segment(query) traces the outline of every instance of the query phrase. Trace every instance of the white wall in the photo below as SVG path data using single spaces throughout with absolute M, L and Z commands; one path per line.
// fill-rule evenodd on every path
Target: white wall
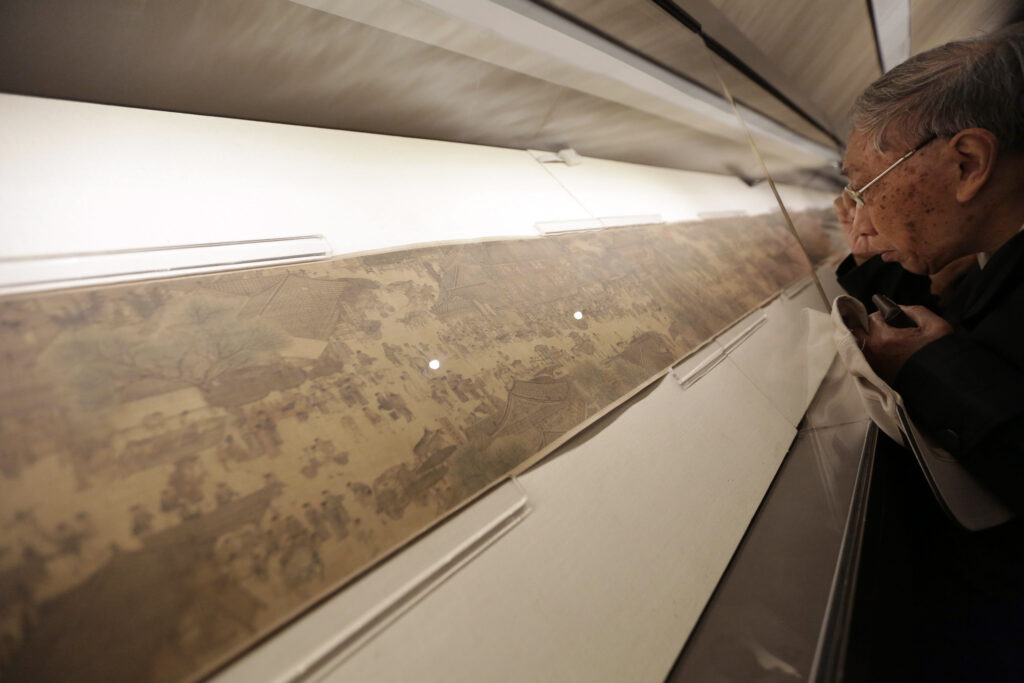
M 771 211 L 776 207 L 765 186 L 750 189 L 734 178 L 591 159 L 578 166 L 541 165 L 526 151 L 164 112 L 0 94 L 0 257 L 176 245 L 314 234 L 324 234 L 337 254 L 444 240 L 536 234 L 535 222 L 582 220 L 603 216 L 660 214 L 667 220 L 689 220 L 706 211 Z M 818 193 L 814 196 L 826 207 L 831 199 Z

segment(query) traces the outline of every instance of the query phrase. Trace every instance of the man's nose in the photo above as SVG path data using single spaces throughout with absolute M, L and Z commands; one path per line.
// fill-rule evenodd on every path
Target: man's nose
M 854 215 L 853 226 L 857 234 L 869 236 L 878 235 L 871 221 L 868 209 L 864 206 L 857 206 L 854 211 Z

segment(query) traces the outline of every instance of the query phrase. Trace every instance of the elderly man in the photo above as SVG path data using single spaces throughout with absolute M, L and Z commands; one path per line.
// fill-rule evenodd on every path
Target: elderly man
M 917 327 L 896 329 L 885 324 L 878 313 L 872 315 L 870 334 L 860 335 L 870 365 L 901 393 L 914 419 L 1019 509 L 1024 492 L 1024 234 L 1019 234 L 1024 224 L 1024 27 L 1019 25 L 984 38 L 947 44 L 907 60 L 871 85 L 857 100 L 843 171 L 850 181 L 844 193 L 853 210 L 851 236 L 863 255 L 876 252 L 875 258 L 839 274 L 841 282 L 862 299 L 875 291 L 891 294 L 903 307 Z M 939 308 L 915 275 L 933 275 L 965 255 L 977 255 L 978 267 L 962 279 L 947 307 Z
M 858 99 L 844 166 L 849 182 L 836 211 L 847 219 L 852 255 L 839 269 L 839 282 L 862 301 L 875 292 L 885 293 L 903 306 L 916 328 L 893 328 L 873 313 L 869 333 L 859 334 L 867 361 L 901 393 L 913 418 L 1010 505 L 1024 513 L 1024 232 L 1024 26 L 1019 25 L 986 37 L 943 45 L 906 61 L 870 86 Z M 871 646 L 883 680 L 1024 681 L 1024 518 L 984 532 L 959 531 L 942 516 L 911 459 L 881 458 L 891 467 L 877 567 L 864 573 L 876 577 L 868 590 L 887 611 L 871 623 L 880 633 Z M 941 301 L 928 291 L 933 279 L 947 276 L 952 264 L 966 257 L 975 260 L 970 270 Z

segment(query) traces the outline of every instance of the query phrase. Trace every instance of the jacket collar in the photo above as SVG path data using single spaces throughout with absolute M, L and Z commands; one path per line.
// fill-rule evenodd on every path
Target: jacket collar
M 961 299 L 962 305 L 958 307 L 962 312 L 959 318 L 964 323 L 983 314 L 996 296 L 1004 287 L 1021 282 L 1024 278 L 1024 231 L 1016 235 L 991 255 L 983 269 L 974 273 L 972 277 L 962 283 L 965 290 Z

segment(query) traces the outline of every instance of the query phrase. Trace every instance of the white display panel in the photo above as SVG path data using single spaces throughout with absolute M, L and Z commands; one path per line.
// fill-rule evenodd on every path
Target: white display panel
M 776 407 L 794 426 L 798 426 L 821 382 L 829 363 L 836 352 L 831 338 L 832 324 L 817 288 L 811 285 L 801 291 L 793 298 L 781 296 L 764 309 L 766 321 L 763 327 L 746 343 L 739 346 L 730 353 L 730 358 L 763 394 L 772 398 Z
M 527 151 L 452 143 L 0 94 L 0 257 L 8 258 L 323 235 L 336 255 L 442 241 L 537 235 L 536 224 L 587 221 L 595 227 L 622 224 L 622 216 L 659 217 L 665 221 L 692 220 L 715 214 L 763 213 L 777 209 L 766 187 L 747 188 L 736 178 L 587 158 L 578 165 L 541 164 Z M 797 209 L 830 206 L 830 196 L 790 188 L 789 194 L 805 198 Z
M 383 681 L 662 680 L 697 621 L 797 432 L 792 413 L 803 414 L 813 395 L 805 386 L 820 380 L 832 364 L 831 333 L 814 325 L 801 303 L 813 304 L 804 288 L 794 299 L 774 302 L 752 314 L 673 369 L 673 373 L 601 431 L 519 478 L 532 510 L 528 517 L 359 649 L 310 663 L 315 672 L 303 681 Z M 217 679 L 222 683 L 241 681 L 254 667 L 298 658 L 296 643 L 326 638 L 322 620 L 314 617 L 309 624 L 300 622 Z M 797 369 L 797 379 L 749 373 L 752 354 L 768 353 L 775 359 L 783 350 L 793 358 L 778 372 Z M 486 518 L 490 495 L 466 511 L 471 517 Z M 351 601 L 344 591 L 324 605 Z M 417 561 L 403 552 L 388 563 Z M 694 372 L 717 354 L 718 360 L 703 372 Z M 675 377 L 691 378 L 680 386 Z
M 341 663 L 480 553 L 523 520 L 529 512 L 527 497 L 521 486 L 513 480 L 506 482 L 477 503 L 411 544 L 395 557 L 356 581 L 342 593 L 314 609 L 264 647 L 241 659 L 217 677 L 222 682 L 239 681 L 283 682 L 322 674 L 324 666 Z
M 521 477 L 532 508 L 531 516 L 321 681 L 525 681 L 605 680 L 656 681 L 664 678 L 725 568 L 797 431 L 730 363 L 723 363 L 688 391 L 668 380 L 592 439 Z M 722 419 L 727 415 L 743 417 L 738 423 Z
M 412 244 L 500 236 L 536 236 L 535 221 L 577 220 L 593 217 L 552 180 L 526 151 L 163 112 L 0 94 L 0 256 L 88 252 L 320 234 L 327 238 L 336 255 Z
M 0 295 L 46 290 L 61 287 L 71 287 L 234 270 L 275 265 L 282 265 L 328 258 L 331 253 L 329 243 L 321 236 L 298 236 L 294 237 L 177 246 L 164 248 L 145 248 L 40 256 L 0 257 Z
M 720 214 L 737 215 L 767 213 L 778 210 L 778 206 L 767 185 L 750 188 L 737 178 L 596 159 L 587 159 L 584 163 L 573 166 L 555 163 L 545 164 L 544 168 L 573 196 L 597 216 L 635 215 L 646 213 L 658 214 L 666 221 L 694 221 L 708 215 Z

